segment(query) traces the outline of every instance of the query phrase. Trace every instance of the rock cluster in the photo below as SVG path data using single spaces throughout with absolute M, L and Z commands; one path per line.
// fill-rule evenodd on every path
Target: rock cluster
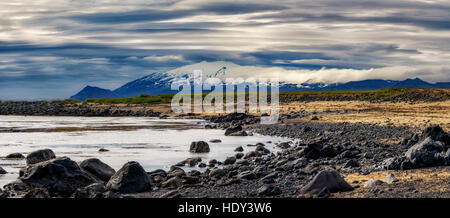
M 110 106 L 102 108 L 98 107 L 94 107 L 90 105 L 86 104 L 66 104 L 60 103 L 38 102 L 0 102 L 0 115 L 39 115 L 62 116 L 142 116 L 157 117 L 161 115 L 161 112 L 155 112 L 151 110 L 142 109 L 134 110 L 130 107 L 131 108 L 115 108 Z
M 76 162 L 73 161 L 66 157 L 62 157 L 26 166 L 23 174 L 18 178 L 25 184 L 33 188 L 45 188 L 51 196 L 56 196 L 69 197 L 77 189 L 96 182 L 96 179 L 81 169 Z
M 401 143 L 407 145 L 413 145 L 400 157 L 394 157 L 384 160 L 381 167 L 387 169 L 410 169 L 427 167 L 438 166 L 446 166 L 450 165 L 450 134 L 443 131 L 441 127 L 437 126 L 430 126 L 424 130 L 421 136 L 415 135 L 409 138 L 405 138 Z
M 117 172 L 111 167 L 97 159 L 93 158 L 82 161 L 79 165 L 74 161 L 67 157 L 55 157 L 54 152 L 48 148 L 30 153 L 27 157 L 27 166 L 23 169 L 21 169 L 19 179 L 4 186 L 4 190 L 0 191 L 0 195 L 4 197 L 22 196 L 26 198 L 72 197 L 81 198 L 113 198 L 120 197 L 119 194 L 149 191 L 153 188 L 150 178 L 139 163 L 135 162 L 128 162 Z
M 174 197 L 203 197 L 207 196 L 224 197 L 244 196 L 249 197 L 287 197 L 302 194 L 326 197 L 338 192 L 350 191 L 356 188 L 346 182 L 340 173 L 356 173 L 365 174 L 380 168 L 389 169 L 408 169 L 432 166 L 449 165 L 449 133 L 445 132 L 438 126 L 429 127 L 422 133 L 403 138 L 406 133 L 413 133 L 406 127 L 364 125 L 360 124 L 338 124 L 305 122 L 300 124 L 266 125 L 243 126 L 258 120 L 254 116 L 235 114 L 213 118 L 219 128 L 223 128 L 229 136 L 238 135 L 252 131 L 264 134 L 290 137 L 303 140 L 274 143 L 278 148 L 276 153 L 270 152 L 264 142 L 235 148 L 236 153 L 219 161 L 214 159 L 207 162 L 198 157 L 187 158 L 166 170 L 160 169 L 147 173 L 138 162 L 128 162 L 117 172 L 106 164 L 95 158 L 87 159 L 78 164 L 66 157 L 56 157 L 51 150 L 42 150 L 30 153 L 27 157 L 27 167 L 21 171 L 19 179 L 5 186 L 0 196 L 17 192 L 27 197 L 47 197 L 110 198 L 128 196 L 142 192 L 157 193 L 159 197 L 169 198 Z M 210 151 L 209 143 L 203 141 L 191 142 L 190 153 L 204 153 Z M 369 189 L 384 183 L 394 183 L 398 181 L 394 175 L 389 175 L 383 180 L 370 180 L 363 185 Z M 379 139 L 397 139 L 403 142 L 393 144 L 381 143 Z M 199 167 L 188 171 L 184 167 Z
M 260 121 L 260 118 L 252 115 L 250 115 L 243 113 L 232 113 L 222 116 L 217 116 L 205 117 L 205 119 L 213 123 L 217 123 L 216 127 L 225 128 L 239 126 L 251 124 L 254 124 Z

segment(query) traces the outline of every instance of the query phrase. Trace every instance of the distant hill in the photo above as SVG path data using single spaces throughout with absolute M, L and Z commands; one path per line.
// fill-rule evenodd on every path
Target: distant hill
M 89 98 L 106 98 L 129 97 L 137 96 L 141 94 L 148 94 L 152 95 L 177 93 L 177 91 L 171 90 L 171 85 L 174 80 L 178 78 L 186 78 L 193 82 L 193 71 L 200 68 L 203 72 L 203 78 L 214 78 L 212 77 L 225 78 L 227 75 L 227 69 L 239 66 L 229 62 L 201 62 L 196 64 L 184 66 L 167 72 L 156 72 L 144 77 L 135 80 L 125 84 L 117 89 L 113 90 L 104 89 L 97 87 L 88 86 L 70 98 L 84 101 Z M 374 79 L 370 80 L 354 81 L 343 83 L 326 84 L 324 83 L 304 83 L 300 84 L 280 83 L 280 91 L 319 91 L 342 90 L 373 90 L 385 88 L 450 88 L 450 82 L 429 83 L 418 78 L 413 79 L 408 79 L 401 81 Z
M 416 79 L 407 79 L 403 81 L 398 82 L 391 87 L 395 88 L 433 88 L 434 86 L 434 84 L 429 83 L 422 80 L 418 78 L 414 78 Z
M 79 92 L 75 95 L 70 97 L 72 99 L 76 99 L 81 101 L 85 101 L 86 99 L 97 98 L 115 98 L 120 96 L 110 90 L 91 86 L 87 86 L 84 88 Z

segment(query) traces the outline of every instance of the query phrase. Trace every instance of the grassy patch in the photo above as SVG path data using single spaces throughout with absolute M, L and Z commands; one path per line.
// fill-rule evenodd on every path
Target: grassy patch
M 426 101 L 428 97 L 434 100 L 445 100 L 449 99 L 450 94 L 450 89 L 418 89 L 396 88 L 385 88 L 387 89 L 369 90 L 350 90 L 328 91 L 306 91 L 284 92 L 280 92 L 280 101 L 303 101 L 326 100 L 375 100 L 386 101 L 399 99 L 411 96 L 422 96 Z M 109 98 L 89 99 L 82 103 L 112 104 L 149 104 L 170 103 L 175 94 L 166 94 L 154 96 L 146 94 L 142 94 L 136 97 L 118 98 Z M 75 100 L 63 100 L 59 103 L 79 103 Z M 203 100 L 209 93 L 203 92 L 202 95 Z M 249 100 L 249 93 L 245 92 L 245 99 Z M 194 94 L 191 94 L 191 102 L 194 102 Z M 223 98 L 225 104 L 226 102 L 226 94 L 224 93 Z M 236 101 L 238 93 L 234 93 L 235 101 Z M 270 92 L 267 95 L 270 100 Z
M 91 99 L 87 99 L 86 102 L 88 103 L 109 104 L 147 104 L 166 103 L 170 103 L 173 96 L 173 94 L 169 94 L 154 96 L 149 95 L 145 94 L 141 94 L 140 96 L 125 98 L 107 98 Z
M 429 90 L 416 89 L 396 88 L 385 88 L 387 89 L 369 90 L 349 90 L 327 91 L 308 91 L 286 92 L 280 92 L 280 98 L 289 101 L 295 101 L 318 100 L 324 100 L 328 99 L 337 100 L 342 100 L 346 99 L 351 100 L 391 100 L 399 96 L 411 94 L 416 93 L 422 93 L 427 95 Z M 444 92 L 444 97 L 449 94 Z
M 54 100 L 49 103 L 64 104 L 76 104 L 81 102 L 75 99 L 66 99 L 64 100 Z

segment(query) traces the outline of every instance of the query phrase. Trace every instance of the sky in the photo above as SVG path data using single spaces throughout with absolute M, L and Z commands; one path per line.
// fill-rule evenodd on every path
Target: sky
M 232 1 L 178 0 L 157 1 L 149 0 L 10 0 L 0 2 L 0 100 L 65 99 L 88 85 L 111 89 L 117 88 L 125 83 L 154 72 L 162 72 L 179 67 L 205 61 L 227 61 L 246 67 L 249 73 L 257 75 L 261 69 L 274 70 L 294 80 L 308 78 L 310 82 L 335 82 L 368 79 L 401 79 L 418 77 L 431 82 L 445 82 L 450 80 L 450 1 L 444 0 L 281 0 L 274 1 L 260 0 Z

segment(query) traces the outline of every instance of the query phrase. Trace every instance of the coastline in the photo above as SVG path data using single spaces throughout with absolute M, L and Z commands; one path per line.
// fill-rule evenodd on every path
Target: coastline
M 65 105 L 61 111 L 79 111 L 74 116 L 102 116 L 111 113 L 111 108 L 119 110 L 114 116 L 157 116 L 161 118 L 176 117 L 204 119 L 212 123 L 205 128 L 214 128 L 225 129 L 240 125 L 249 135 L 253 132 L 265 135 L 288 137 L 299 142 L 278 144 L 282 152 L 264 153 L 264 142 L 254 147 L 255 151 L 229 158 L 231 163 L 224 165 L 225 160 L 218 160 L 222 165 L 215 164 L 201 172 L 196 170 L 184 170 L 174 164 L 169 171 L 159 170 L 146 173 L 152 181 L 153 190 L 136 193 L 110 192 L 106 187 L 97 193 L 91 189 L 77 191 L 91 193 L 79 197 L 90 197 L 109 192 L 104 197 L 142 197 L 146 198 L 177 197 L 296 197 L 441 197 L 446 198 L 450 196 L 448 177 L 450 170 L 448 166 L 430 166 L 407 169 L 387 169 L 384 165 L 388 158 L 401 158 L 415 143 L 411 142 L 414 135 L 423 138 L 425 127 L 439 125 L 448 133 L 449 118 L 447 114 L 449 105 L 449 100 L 430 102 L 382 102 L 350 101 L 362 106 L 358 108 L 346 101 L 322 101 L 281 103 L 280 123 L 271 125 L 262 125 L 258 123 L 260 115 L 239 114 L 221 115 L 201 114 L 203 115 L 189 114 L 176 115 L 170 113 L 170 105 L 84 105 L 77 109 L 78 104 Z M 353 187 L 352 191 L 329 192 L 310 194 L 304 194 L 301 190 L 321 172 L 333 168 Z M 385 182 L 368 187 L 364 187 L 372 179 L 383 180 L 387 171 L 398 178 L 398 182 Z M 420 122 L 415 120 L 406 123 L 396 117 L 417 117 L 417 113 L 430 117 L 429 121 Z M 35 197 L 42 196 L 29 194 L 33 189 L 25 189 L 27 197 Z M 379 120 L 375 120 L 373 113 L 378 114 Z M 401 113 L 395 113 L 396 108 L 401 108 Z M 47 115 L 64 115 L 64 113 L 55 113 Z M 14 190 L 5 187 L 5 192 Z M 342 108 L 346 105 L 355 109 Z M 435 187 L 432 189 L 424 189 L 424 187 Z M 30 115 L 42 115 L 40 112 Z M 350 116 L 354 120 L 346 121 Z M 301 104 L 306 107 L 300 109 Z

